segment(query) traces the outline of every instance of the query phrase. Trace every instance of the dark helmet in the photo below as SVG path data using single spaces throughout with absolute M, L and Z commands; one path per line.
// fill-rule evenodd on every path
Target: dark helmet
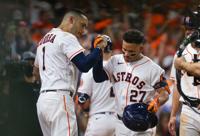
M 125 126 L 131 130 L 134 131 L 145 131 L 150 128 L 152 128 L 156 126 L 158 122 L 157 116 L 153 113 L 147 110 L 147 104 L 141 103 L 134 103 L 136 104 L 132 104 L 125 107 L 123 114 L 122 120 Z

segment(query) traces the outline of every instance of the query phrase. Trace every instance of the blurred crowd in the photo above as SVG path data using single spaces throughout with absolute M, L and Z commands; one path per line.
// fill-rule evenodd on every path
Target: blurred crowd
M 39 90 L 37 84 L 32 82 L 32 79 L 23 78 L 27 76 L 27 75 L 20 77 L 14 64 L 21 64 L 27 56 L 33 57 L 36 51 L 37 44 L 44 35 L 45 34 L 54 27 L 57 27 L 65 12 L 66 11 L 71 8 L 79 8 L 86 12 L 89 18 L 88 32 L 80 40 L 82 44 L 86 49 L 90 48 L 92 39 L 95 34 L 100 33 L 106 34 L 111 37 L 113 44 L 113 54 L 121 53 L 122 34 L 127 30 L 131 28 L 136 28 L 144 32 L 146 36 L 146 43 L 144 53 L 151 58 L 163 68 L 166 70 L 166 76 L 169 76 L 170 70 L 175 52 L 184 36 L 184 29 L 181 23 L 182 17 L 188 13 L 184 10 L 188 8 L 192 9 L 195 4 L 188 0 L 171 0 L 170 2 L 166 0 L 160 1 L 133 0 L 117 1 L 107 1 L 103 2 L 96 0 L 87 0 L 82 3 L 79 1 L 52 1 L 32 0 L 27 4 L 21 5 L 15 1 L 16 5 L 11 10 L 4 13 L 11 13 L 1 17 L 0 28 L 1 29 L 0 34 L 0 74 L 1 78 L 0 89 L 2 90 L 0 93 L 0 104 L 2 108 L 0 115 L 0 129 L 4 127 L 5 135 L 8 131 L 5 126 L 11 122 L 4 121 L 9 118 L 14 114 L 9 115 L 9 113 L 18 111 L 20 115 L 22 113 L 23 106 L 16 108 L 16 104 L 25 99 L 27 102 L 31 100 L 32 105 L 24 105 L 30 108 L 29 106 L 35 106 L 37 98 L 37 91 Z M 170 101 L 162 107 L 159 113 L 160 121 L 158 125 L 158 130 L 157 134 L 161 136 L 168 136 L 167 123 L 169 119 L 171 102 Z M 29 99 L 29 96 L 20 96 L 20 99 L 16 96 L 21 94 L 16 90 L 23 90 L 27 91 L 27 87 L 24 88 L 19 86 L 23 80 L 32 84 L 28 87 L 31 88 L 33 84 L 37 85 L 32 88 L 32 99 Z M 88 118 L 86 114 L 80 111 L 77 111 L 78 116 L 83 119 L 80 122 L 80 130 L 83 134 L 86 122 L 82 117 Z M 31 118 L 30 114 L 34 114 L 36 121 L 37 117 L 36 111 L 31 111 L 27 118 Z M 16 111 L 10 111 L 11 107 L 15 107 Z M 6 101 L 11 100 L 14 105 Z M 13 119 L 12 122 L 16 119 L 17 113 Z M 19 71 L 24 69 L 20 67 L 18 67 Z M 10 80 L 15 78 L 15 83 Z M 40 129 L 37 127 L 33 127 L 33 129 Z M 36 122 L 35 125 L 39 125 Z

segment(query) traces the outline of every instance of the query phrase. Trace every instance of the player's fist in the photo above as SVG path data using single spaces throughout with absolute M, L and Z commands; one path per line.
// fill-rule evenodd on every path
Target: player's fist
M 113 44 L 112 43 L 111 38 L 109 36 L 105 35 L 98 35 L 98 36 L 94 38 L 92 46 L 94 47 L 92 48 L 97 48 L 98 47 L 102 49 L 102 50 L 109 45 Z
M 106 46 L 106 43 L 103 36 L 102 35 L 98 35 L 98 36 L 94 38 L 93 43 L 93 48 L 97 48 L 98 47 L 102 49 Z
M 157 113 L 159 106 L 160 108 L 159 99 L 158 98 L 160 97 L 157 97 L 155 98 L 151 101 L 148 103 L 148 108 L 146 108 L 150 111 L 155 113 L 156 111 Z

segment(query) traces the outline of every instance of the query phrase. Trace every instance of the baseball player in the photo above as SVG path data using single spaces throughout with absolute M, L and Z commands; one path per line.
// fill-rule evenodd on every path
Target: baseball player
M 93 78 L 92 71 L 91 69 L 88 73 L 83 73 L 81 76 L 81 83 L 78 89 L 78 102 L 80 106 L 81 106 L 83 110 L 89 110 L 89 118 L 86 131 L 84 136 L 114 136 L 115 130 L 115 120 L 116 120 L 114 115 L 115 109 L 115 105 L 114 94 L 113 90 L 112 85 L 109 81 L 105 81 L 102 83 L 96 83 Z M 103 58 L 104 62 L 103 61 L 104 65 L 110 57 L 112 52 L 108 50 L 108 48 L 105 50 L 104 48 Z
M 88 72 L 91 67 L 101 58 L 101 48 L 104 48 L 106 44 L 101 36 L 95 39 L 95 47 L 89 55 L 85 56 L 83 52 L 84 50 L 80 44 L 78 40 L 81 36 L 85 33 L 88 22 L 88 20 L 84 13 L 78 10 L 73 10 L 66 13 L 60 25 L 56 28 L 54 28 L 43 37 L 38 46 L 37 51 L 35 62 L 34 74 L 37 75 L 38 71 L 41 79 L 41 84 L 40 95 L 37 102 L 37 111 L 40 124 L 44 136 L 77 136 L 77 127 L 76 118 L 74 110 L 73 94 L 77 86 L 78 74 L 78 70 L 82 72 Z
M 142 54 L 142 50 L 144 42 L 144 36 L 141 31 L 135 30 L 130 30 L 125 32 L 123 36 L 122 50 L 123 54 L 115 55 L 111 57 L 106 65 L 102 68 L 102 61 L 99 61 L 93 68 L 93 75 L 96 82 L 101 82 L 110 79 L 113 83 L 113 88 L 115 93 L 117 110 L 117 115 L 116 132 L 116 136 L 134 136 L 138 135 L 147 136 L 151 136 L 155 133 L 155 129 L 148 129 L 143 132 L 138 132 L 132 131 L 125 127 L 122 121 L 122 115 L 125 107 L 133 103 L 137 103 L 141 102 L 148 103 L 148 110 L 153 111 L 151 112 L 156 112 L 159 106 L 163 104 L 168 100 L 169 90 L 166 81 L 163 76 L 164 70 L 161 68 L 150 59 Z
M 200 75 L 198 71 L 199 67 L 199 63 L 193 63 L 193 58 L 194 60 L 195 55 L 197 55 L 199 60 L 200 43 L 200 39 L 197 39 L 197 41 L 190 44 L 189 44 L 183 52 L 183 57 L 177 59 L 175 55 L 175 61 L 173 67 L 172 65 L 171 77 L 170 77 L 176 84 L 175 68 L 179 69 L 183 71 L 184 71 L 181 80 L 181 87 L 183 92 L 188 96 L 196 98 L 200 98 L 200 96 L 199 85 L 194 85 L 194 76 Z M 170 120 L 168 125 L 171 135 L 175 135 L 176 129 L 175 123 L 176 121 L 176 115 L 180 106 L 180 104 L 183 104 L 182 107 L 180 118 L 180 125 L 179 134 L 182 136 L 186 136 L 190 135 L 195 136 L 199 136 L 200 134 L 200 127 L 199 129 L 200 121 L 200 114 L 198 114 L 200 107 L 200 105 L 195 105 L 197 106 L 191 105 L 193 109 L 188 105 L 180 95 L 176 88 L 175 90 L 174 88 L 173 99 L 172 108 Z M 194 111 L 196 110 L 197 112 Z

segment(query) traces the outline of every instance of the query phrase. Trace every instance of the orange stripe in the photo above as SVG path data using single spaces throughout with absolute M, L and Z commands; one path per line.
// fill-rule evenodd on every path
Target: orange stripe
M 83 49 L 81 49 L 79 50 L 73 54 L 69 57 L 70 60 L 75 56 L 81 52 L 85 50 Z
M 126 105 L 127 107 L 128 99 L 128 91 L 131 81 L 128 85 L 127 89 L 126 92 L 127 90 L 126 95 Z M 146 61 L 140 64 L 134 66 L 131 72 L 132 73 L 135 68 L 144 64 L 148 62 L 149 60 Z
M 67 119 L 68 127 L 68 136 L 70 136 L 70 127 L 69 114 L 67 111 L 66 100 L 66 98 L 64 94 L 63 96 L 64 105 L 64 109 L 66 112 Z

